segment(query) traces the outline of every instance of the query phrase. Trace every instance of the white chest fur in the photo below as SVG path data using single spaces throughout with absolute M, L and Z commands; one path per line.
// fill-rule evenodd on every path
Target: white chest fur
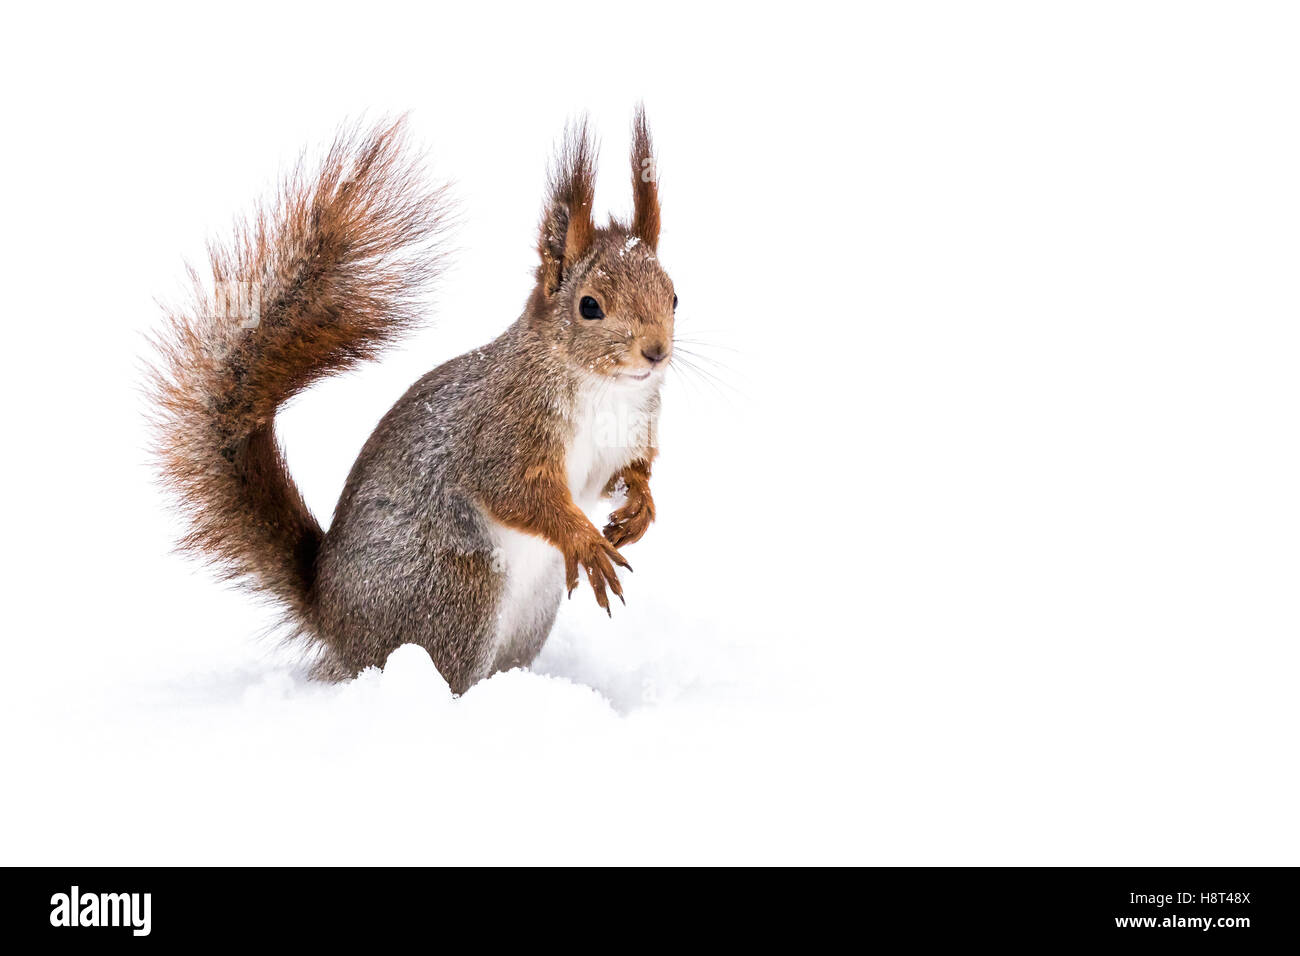
M 627 383 L 602 379 L 586 384 L 578 395 L 572 415 L 572 432 L 566 452 L 566 472 L 571 494 L 580 508 L 587 512 L 596 505 L 607 483 L 616 472 L 646 453 L 652 442 L 657 406 L 657 382 Z

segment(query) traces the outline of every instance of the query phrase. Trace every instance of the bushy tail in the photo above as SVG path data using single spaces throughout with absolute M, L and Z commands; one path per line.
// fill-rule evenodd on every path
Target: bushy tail
M 230 245 L 210 245 L 211 288 L 190 268 L 195 297 L 186 311 L 170 313 L 166 329 L 155 341 L 159 355 L 151 371 L 157 459 L 164 484 L 173 492 L 190 525 L 181 548 L 208 558 L 226 578 L 240 579 L 284 602 L 298 627 L 311 626 L 315 562 L 322 534 L 286 469 L 272 422 L 279 406 L 313 382 L 371 357 L 418 321 L 423 288 L 439 269 L 438 240 L 446 211 L 442 191 L 426 188 L 404 145 L 401 119 L 367 130 L 352 128 L 340 133 L 314 174 L 300 166 L 285 179 L 277 195 L 238 223 Z

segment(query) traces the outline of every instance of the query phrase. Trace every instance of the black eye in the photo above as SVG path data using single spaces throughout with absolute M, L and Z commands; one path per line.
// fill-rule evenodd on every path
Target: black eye
M 675 293 L 673 300 L 673 310 L 675 311 L 678 305 L 678 298 Z
M 579 307 L 580 313 L 584 318 L 596 320 L 605 318 L 605 314 L 596 300 L 589 296 L 585 296 L 580 301 Z

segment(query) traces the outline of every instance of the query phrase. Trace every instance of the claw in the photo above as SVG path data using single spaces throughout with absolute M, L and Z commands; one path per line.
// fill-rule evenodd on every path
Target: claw
M 595 594 L 598 605 L 605 609 L 609 612 L 609 604 L 605 586 L 605 578 L 604 571 L 598 567 L 588 567 L 589 580 Z
M 610 588 L 620 599 L 625 604 L 621 585 L 616 574 L 610 568 L 610 573 L 607 575 Z

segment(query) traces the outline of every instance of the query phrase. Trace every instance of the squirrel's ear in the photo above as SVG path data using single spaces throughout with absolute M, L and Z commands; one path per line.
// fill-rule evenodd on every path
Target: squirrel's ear
M 660 210 L 658 198 L 657 172 L 651 138 L 647 123 L 643 104 L 638 104 L 634 114 L 631 157 L 634 206 L 632 232 L 652 249 L 656 249 L 660 228 Z
M 592 209 L 595 175 L 595 149 L 588 132 L 587 120 L 585 116 L 569 128 L 550 174 L 549 196 L 540 229 L 539 248 L 541 259 L 540 277 L 547 295 L 552 295 L 560 286 L 564 273 L 583 257 L 591 246 L 595 231 Z

